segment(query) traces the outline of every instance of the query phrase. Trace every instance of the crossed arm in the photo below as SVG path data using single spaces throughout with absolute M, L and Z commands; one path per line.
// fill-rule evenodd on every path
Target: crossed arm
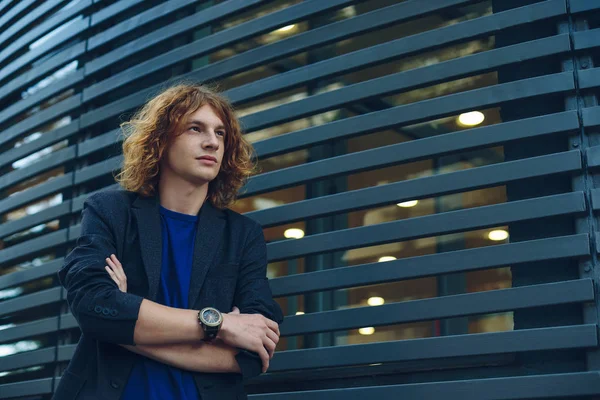
M 165 364 L 189 371 L 202 372 L 224 373 L 229 372 L 241 372 L 240 367 L 235 357 L 240 350 L 226 344 L 219 336 L 216 341 L 209 343 L 183 343 L 138 345 L 134 346 L 126 345 L 120 345 L 133 352 Z M 113 255 L 106 259 L 106 270 L 121 292 L 127 293 L 127 279 L 120 261 Z M 267 361 L 263 360 L 263 373 L 268 369 L 268 360 L 272 358 L 276 345 L 279 340 L 279 330 L 272 326 L 269 335 L 270 339 L 265 347 L 268 357 Z M 231 324 L 231 318 L 243 318 L 238 309 L 235 306 L 232 312 L 224 315 L 223 330 L 220 334 L 226 333 L 231 326 L 226 326 L 225 320 Z M 143 301 L 141 307 L 145 307 Z

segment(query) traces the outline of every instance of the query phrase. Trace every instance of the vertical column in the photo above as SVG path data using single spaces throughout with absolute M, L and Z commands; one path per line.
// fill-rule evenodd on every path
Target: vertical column
M 592 147 L 600 144 L 600 137 L 597 132 L 587 131 L 583 124 L 582 109 L 584 108 L 598 105 L 598 101 L 595 95 L 581 90 L 579 83 L 579 72 L 593 67 L 593 59 L 589 53 L 576 53 L 573 48 L 573 32 L 588 30 L 589 26 L 585 15 L 577 16 L 571 14 L 570 3 L 567 0 L 568 14 L 566 19 L 558 24 L 558 33 L 569 34 L 571 39 L 572 51 L 562 60 L 561 67 L 563 71 L 572 71 L 575 84 L 575 92 L 565 97 L 564 102 L 566 110 L 577 110 L 580 125 L 577 134 L 570 138 L 569 149 L 579 149 L 584 159 L 584 168 L 581 173 L 573 177 L 572 182 L 573 191 L 583 191 L 588 205 L 587 214 L 575 218 L 575 229 L 577 233 L 585 233 L 589 235 L 592 249 L 591 256 L 583 259 L 579 262 L 578 271 L 580 278 L 594 278 L 596 292 L 599 274 L 597 251 L 595 244 L 596 233 L 598 229 L 598 222 L 594 216 L 594 212 L 592 208 L 591 193 L 593 188 L 597 187 L 599 177 L 594 177 L 585 158 L 588 150 Z M 583 305 L 583 322 L 589 324 L 598 324 L 599 304 L 596 302 Z M 596 350 L 586 352 L 586 363 L 589 370 L 600 370 L 600 351 Z

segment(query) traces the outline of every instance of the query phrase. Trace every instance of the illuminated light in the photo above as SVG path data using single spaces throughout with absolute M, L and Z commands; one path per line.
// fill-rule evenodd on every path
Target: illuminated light
M 298 311 L 297 310 L 296 315 L 303 315 L 306 314 L 302 311 Z
M 489 232 L 488 237 L 490 240 L 497 241 L 501 241 L 506 239 L 510 236 L 506 230 L 494 230 Z
M 416 206 L 418 204 L 418 200 L 412 200 L 410 201 L 402 202 L 397 204 L 397 206 L 404 208 L 408 208 Z
M 373 327 L 363 327 L 365 328 L 361 328 L 358 330 L 361 335 L 371 335 L 375 332 L 375 328 Z
M 294 29 L 297 26 L 294 24 L 286 26 L 285 26 L 276 30 L 275 32 L 278 33 L 283 33 L 288 32 Z
M 304 232 L 302 229 L 294 228 L 289 228 L 291 229 L 287 229 L 284 233 L 284 236 L 287 238 L 300 239 L 300 238 L 304 237 Z
M 372 297 L 368 299 L 367 302 L 369 306 L 379 306 L 384 304 L 385 302 L 385 300 L 381 297 Z
M 392 256 L 383 256 L 379 258 L 378 262 L 384 262 L 396 260 L 396 257 Z
M 469 112 L 460 114 L 458 118 L 459 125 L 460 124 L 464 126 L 475 126 L 480 124 L 484 121 L 485 117 L 484 114 L 478 111 L 472 111 L 474 112 Z

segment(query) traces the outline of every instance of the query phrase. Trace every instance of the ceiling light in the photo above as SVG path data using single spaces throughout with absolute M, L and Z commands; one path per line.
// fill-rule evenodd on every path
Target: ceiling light
M 397 204 L 397 206 L 404 208 L 408 208 L 416 206 L 418 204 L 418 200 L 412 200 L 410 201 L 402 202 Z
M 384 262 L 396 260 L 396 257 L 392 256 L 384 256 L 379 258 L 378 262 Z
M 302 311 L 298 311 L 297 310 L 296 315 L 303 315 L 306 314 Z
M 279 33 L 283 33 L 288 32 L 294 29 L 296 25 L 295 24 L 291 24 L 278 29 L 274 32 Z
M 385 300 L 381 297 L 370 297 L 367 301 L 368 305 L 371 306 L 379 306 L 384 304 L 385 302 Z
M 371 335 L 375 332 L 375 328 L 373 327 L 363 327 L 365 328 L 361 328 L 358 330 L 361 335 Z
M 287 229 L 284 233 L 284 236 L 289 239 L 289 238 L 298 239 L 304 237 L 304 232 L 302 229 L 294 228 L 289 228 L 291 229 Z
M 475 126 L 480 124 L 484 121 L 485 117 L 484 114 L 478 111 L 472 111 L 474 112 L 469 112 L 460 114 L 458 118 L 458 122 L 460 125 L 467 126 Z
M 497 241 L 501 241 L 506 239 L 510 236 L 506 230 L 493 230 L 488 233 L 488 237 L 490 240 Z

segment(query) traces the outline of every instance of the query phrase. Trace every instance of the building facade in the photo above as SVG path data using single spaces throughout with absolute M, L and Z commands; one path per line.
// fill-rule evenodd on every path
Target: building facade
M 598 346 L 598 316 L 600 168 L 600 67 L 600 1 L 591 0 L 0 0 L 0 399 L 49 399 L 81 336 L 55 274 L 80 233 L 81 208 L 89 193 L 117 187 L 113 178 L 121 163 L 119 123 L 166 85 L 183 79 L 218 84 L 236 107 L 258 157 L 260 173 L 250 179 L 233 208 L 261 222 L 268 244 L 268 273 L 272 289 L 286 316 L 280 343 L 269 372 L 247 383 L 251 399 L 356 399 L 366 397 L 416 399 L 474 399 L 589 398 L 600 395 L 600 354 Z

